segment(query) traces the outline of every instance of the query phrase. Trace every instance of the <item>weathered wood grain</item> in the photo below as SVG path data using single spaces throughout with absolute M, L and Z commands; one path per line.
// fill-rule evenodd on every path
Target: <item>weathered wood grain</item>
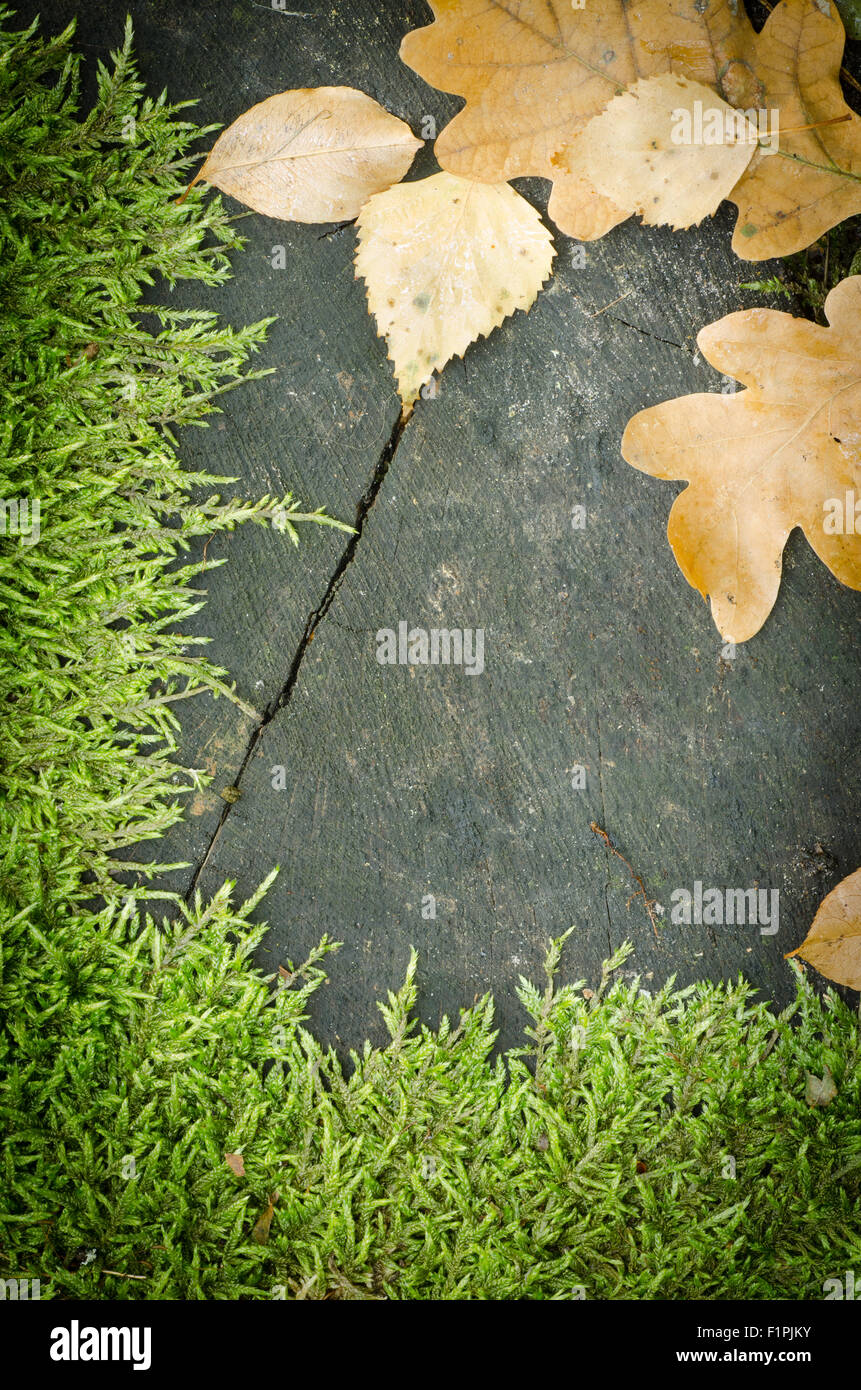
M 260 872 L 262 840 L 285 868 L 269 902 L 272 961 L 329 931 L 348 943 L 317 1020 L 352 1043 L 371 1020 L 368 1002 L 400 978 L 411 941 L 422 951 L 423 1013 L 431 1020 L 491 987 L 499 999 L 504 1041 L 515 1041 L 522 1020 L 512 993 L 520 973 L 537 974 L 545 939 L 576 922 L 568 968 L 593 982 L 603 956 L 627 937 L 637 946 L 629 966 L 657 982 L 746 974 L 779 1002 L 788 998 L 791 979 L 781 957 L 804 929 L 823 890 L 855 861 L 859 826 L 847 776 L 857 735 L 857 597 L 841 589 L 802 543 L 792 545 L 781 600 L 764 633 L 727 662 L 707 609 L 679 575 L 664 536 L 673 487 L 640 478 L 618 456 L 618 435 L 631 412 L 664 396 L 716 385 L 714 372 L 695 357 L 694 329 L 742 302 L 724 220 L 685 239 L 644 233 L 632 224 L 590 250 L 584 270 L 562 263 L 553 290 L 444 376 L 438 399 L 422 403 L 407 429 L 335 602 L 305 659 L 290 703 L 265 730 L 202 882 L 211 888 L 230 869 L 248 889 Z M 604 849 L 589 827 L 593 820 L 608 831 L 658 902 L 698 879 L 707 886 L 780 889 L 780 930 L 765 937 L 754 927 L 661 926 L 657 940 L 624 866 Z M 486 672 L 378 665 L 375 633 L 404 620 L 415 626 L 484 628 Z M 272 767 L 290 769 L 286 791 L 272 789 Z M 571 530 L 571 508 L 586 505 L 586 530 Z M 437 919 L 422 920 L 422 896 L 437 896 Z M 570 785 L 577 763 L 586 768 L 585 790 Z M 616 309 L 595 312 L 633 287 Z
M 346 538 L 311 534 L 295 556 L 281 538 L 251 527 L 212 544 L 231 564 L 205 577 L 210 601 L 198 624 L 262 717 L 257 728 L 226 704 L 185 714 L 189 761 L 213 760 L 219 781 L 169 849 L 195 866 L 171 883 L 211 891 L 228 876 L 249 894 L 276 861 L 283 871 L 262 911 L 273 926 L 259 958 L 269 969 L 308 950 L 324 931 L 346 944 L 313 1008 L 316 1029 L 345 1046 L 381 1032 L 373 1003 L 401 981 L 411 942 L 421 951 L 421 1016 L 431 1022 L 493 989 L 504 1043 L 518 1042 L 524 1018 L 513 993 L 520 973 L 537 978 L 546 939 L 577 923 L 564 968 L 593 985 L 602 959 L 626 937 L 636 946 L 627 968 L 656 988 L 672 972 L 682 983 L 744 974 L 778 1003 L 790 998 L 792 977 L 781 956 L 801 940 L 823 895 L 859 863 L 858 746 L 859 598 L 831 577 L 798 534 L 789 543 L 781 595 L 763 632 L 727 660 L 707 608 L 679 574 L 664 532 L 675 488 L 629 469 L 618 452 L 622 428 L 635 411 L 671 396 L 722 385 L 695 350 L 697 329 L 732 309 L 763 301 L 738 286 L 772 272 L 737 261 L 729 250 L 732 217 L 727 209 L 701 228 L 677 235 L 628 222 L 581 253 L 557 233 L 557 275 L 528 317 L 520 314 L 444 372 L 436 399 L 421 401 L 400 439 L 338 587 L 329 593 Z M 188 463 L 239 475 L 244 496 L 287 487 L 351 520 L 398 418 L 390 372 L 352 275 L 353 231 L 289 226 L 251 217 L 244 227 L 250 243 L 228 290 L 185 298 L 216 305 L 234 323 L 280 313 L 264 358 L 280 375 L 227 397 L 223 428 L 183 437 Z M 427 89 L 396 60 L 399 34 L 429 16 L 420 3 L 302 4 L 314 17 L 294 20 L 250 4 L 146 3 L 133 5 L 146 78 L 176 96 L 203 95 L 202 117 L 227 121 L 254 101 L 289 85 L 354 82 L 419 130 L 423 113 L 450 114 L 458 103 Z M 376 632 L 404 621 L 415 626 L 484 629 L 486 670 L 378 664 Z M 704 886 L 780 889 L 780 929 L 669 925 L 671 891 Z M 81 27 L 89 44 L 117 42 L 124 5 L 92 4 Z M 589 829 L 593 821 L 607 831 L 666 914 L 656 934 L 626 868 Z M 226 812 L 216 788 L 239 777 L 242 798 Z M 332 600 L 303 653 L 302 632 L 324 598 Z M 287 247 L 287 272 L 270 268 L 270 247 Z M 543 210 L 546 185 L 518 184 Z M 71 7 L 54 3 L 45 14 L 53 28 Z M 571 527 L 574 506 L 586 507 L 586 529 Z M 421 916 L 427 894 L 436 897 L 436 919 Z M 577 765 L 585 768 L 585 788 L 571 786 Z

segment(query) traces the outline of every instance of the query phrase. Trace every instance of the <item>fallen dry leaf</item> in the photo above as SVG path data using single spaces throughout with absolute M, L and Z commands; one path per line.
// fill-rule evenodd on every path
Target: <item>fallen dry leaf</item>
M 757 150 L 758 129 L 703 84 L 669 73 L 637 81 L 628 92 L 613 98 L 603 112 L 589 122 L 567 151 L 565 164 L 626 212 L 641 214 L 644 224 L 688 228 L 714 213 L 735 186 Z M 696 120 L 705 108 L 719 129 L 721 140 L 706 144 L 683 138 L 696 131 Z
M 825 1107 L 837 1096 L 837 1088 L 829 1067 L 825 1064 L 823 1077 L 820 1079 L 810 1072 L 806 1070 L 806 1079 L 805 1098 L 808 1104 L 813 1107 Z
M 205 180 L 258 212 L 271 217 L 302 222 L 325 222 L 355 219 L 368 197 L 403 179 L 421 143 L 405 123 L 384 110 L 370 96 L 349 87 L 320 87 L 287 91 L 271 97 L 247 110 L 220 136 L 192 185 Z
M 861 588 L 861 527 L 855 527 L 855 498 L 861 499 L 861 276 L 847 278 L 832 290 L 824 305 L 830 329 L 774 310 L 755 309 L 731 314 L 701 331 L 697 340 L 702 355 L 718 370 L 749 388 L 733 394 L 696 394 L 672 400 L 639 413 L 629 423 L 622 440 L 622 454 L 631 465 L 655 477 L 685 480 L 691 485 L 678 496 L 670 512 L 668 536 L 677 561 L 689 583 L 711 599 L 713 617 L 724 639 L 739 644 L 755 634 L 769 615 L 779 590 L 783 548 L 793 527 L 801 527 L 815 552 L 837 578 L 853 589 Z
M 839 77 L 845 38 L 842 22 L 833 0 L 781 0 L 758 35 L 750 33 L 747 61 L 723 77 L 724 96 L 735 105 L 779 112 L 780 153 L 774 157 L 758 152 L 731 197 L 739 211 L 732 247 L 741 258 L 753 260 L 790 255 L 808 246 L 841 221 L 861 211 L 861 119 L 851 111 L 844 99 Z M 796 129 L 807 124 L 817 128 L 803 131 Z
M 549 275 L 554 254 L 552 240 L 535 209 L 509 186 L 475 183 L 443 173 L 395 187 L 368 200 L 359 217 L 356 274 L 366 281 L 369 307 L 387 344 L 404 406 L 409 409 L 425 383 L 454 356 L 461 355 L 478 337 L 487 335 L 517 309 L 528 310 Z
M 828 979 L 856 990 L 861 990 L 861 868 L 840 883 L 821 903 L 809 932 L 803 943 L 792 952 L 787 953 L 787 958 L 799 955 Z
M 636 6 L 617 0 L 575 6 L 567 0 L 430 0 L 436 22 L 404 37 L 402 59 L 432 85 L 466 98 L 466 106 L 441 133 L 434 147 L 441 166 L 453 173 L 491 183 L 534 174 L 554 181 L 548 212 L 563 232 L 584 241 L 600 237 L 630 214 L 630 207 L 599 190 L 587 173 L 578 140 L 594 117 L 639 80 L 670 72 L 700 83 L 737 110 L 760 111 L 770 139 L 776 112 L 780 152 L 758 151 L 729 196 L 740 209 L 733 245 L 740 257 L 756 260 L 800 250 L 861 207 L 861 121 L 844 102 L 838 76 L 845 34 L 832 0 L 781 0 L 758 36 L 739 0 L 645 0 Z M 588 160 L 592 170 L 600 163 L 601 143 Z
M 630 213 L 599 192 L 586 177 L 567 167 L 565 153 L 586 124 L 641 78 L 673 71 L 718 91 L 719 75 L 742 57 L 751 27 L 738 0 L 646 0 L 635 7 L 619 0 L 573 6 L 570 0 L 519 0 L 514 6 L 504 0 L 430 0 L 436 22 L 406 35 L 401 47 L 402 59 L 432 85 L 466 98 L 466 106 L 441 133 L 434 148 L 441 165 L 454 174 L 496 182 L 535 174 L 554 180 L 548 213 L 562 231 L 583 241 L 601 237 Z
M 274 1213 L 274 1206 L 279 1194 L 275 1192 L 269 1197 L 267 1205 L 255 1223 L 251 1233 L 251 1237 L 257 1244 L 264 1244 L 268 1243 L 271 1225 Z
M 239 1177 L 245 1177 L 244 1159 L 241 1153 L 226 1153 L 223 1157 L 234 1174 Z

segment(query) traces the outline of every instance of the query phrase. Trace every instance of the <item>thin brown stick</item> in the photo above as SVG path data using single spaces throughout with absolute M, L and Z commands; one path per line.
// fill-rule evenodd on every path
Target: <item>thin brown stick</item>
M 605 305 L 600 309 L 586 316 L 591 318 L 596 317 L 606 312 L 609 308 L 613 307 L 634 292 L 632 287 L 613 301 Z
M 861 93 L 861 85 L 845 67 L 841 67 L 841 76 L 846 81 L 860 93 Z
M 852 113 L 848 112 L 844 115 L 817 122 L 811 123 L 794 127 L 783 128 L 781 132 L 783 134 L 799 133 L 806 131 L 834 125 L 851 121 L 852 117 Z
M 607 832 L 592 821 L 590 827 L 593 833 L 603 841 L 608 850 L 624 863 L 633 881 L 638 885 L 635 892 L 628 901 L 628 906 L 634 897 L 641 897 L 646 911 L 653 928 L 654 934 L 658 938 L 657 920 L 654 912 L 655 900 L 648 897 L 643 881 L 625 857 L 618 849 Z
M 188 185 L 182 195 L 174 200 L 176 205 L 179 206 L 185 202 L 191 190 L 201 180 L 202 169 Z
M 202 558 L 202 563 L 203 565 L 202 572 L 205 572 L 208 546 L 216 533 L 214 531 L 207 539 L 204 546 Z

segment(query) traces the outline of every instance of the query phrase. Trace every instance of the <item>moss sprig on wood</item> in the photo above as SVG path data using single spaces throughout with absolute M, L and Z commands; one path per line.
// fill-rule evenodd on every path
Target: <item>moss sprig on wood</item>
M 110 68 L 99 65 L 97 102 L 83 119 L 78 112 L 80 61 L 71 51 L 72 30 L 50 41 L 9 28 L 10 11 L 2 9 L 0 19 L 0 388 L 4 404 L 0 452 L 0 596 L 5 616 L 0 631 L 0 760 L 5 793 L 0 808 L 0 906 L 9 913 L 26 908 L 49 921 L 95 891 L 112 900 L 118 891 L 111 872 L 119 849 L 162 833 L 179 815 L 178 795 L 202 777 L 177 769 L 174 703 L 199 689 L 226 695 L 225 673 L 208 664 L 180 629 L 202 602 L 193 584 L 201 563 L 178 564 L 193 539 L 249 521 L 291 527 L 292 497 L 226 502 L 204 492 L 226 480 L 184 470 L 176 452 L 175 427 L 205 423 L 222 393 L 258 375 L 246 366 L 263 341 L 269 320 L 238 330 L 220 324 L 215 313 L 163 306 L 157 296 L 184 278 L 216 286 L 229 274 L 229 256 L 242 244 L 220 201 L 196 189 L 181 206 L 193 141 L 209 133 L 178 116 L 183 107 L 145 96 L 133 64 L 131 27 Z

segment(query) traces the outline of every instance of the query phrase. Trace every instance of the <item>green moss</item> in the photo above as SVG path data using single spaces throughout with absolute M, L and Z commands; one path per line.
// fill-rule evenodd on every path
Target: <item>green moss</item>
M 824 305 L 829 291 L 845 277 L 861 273 L 861 216 L 856 216 L 839 225 L 809 247 L 781 262 L 777 275 L 768 279 L 742 282 L 740 287 L 763 295 L 770 295 L 790 301 L 785 306 L 796 314 L 826 324 Z
M 220 394 L 248 379 L 246 363 L 263 341 L 267 322 L 234 331 L 208 313 L 141 302 L 144 289 L 188 278 L 214 285 L 228 275 L 228 255 L 242 244 L 218 200 L 197 189 L 178 207 L 190 164 L 189 143 L 206 132 L 176 117 L 180 108 L 144 96 L 131 60 L 131 31 L 111 70 L 99 67 L 97 105 L 82 119 L 77 112 L 79 62 L 70 51 L 71 30 L 49 42 L 8 29 L 9 10 L 0 9 L 0 389 L 3 402 L 0 464 L 0 594 L 5 620 L 0 627 L 0 759 L 5 795 L 0 804 L 0 909 L 40 911 L 47 921 L 97 890 L 110 899 L 119 892 L 110 873 L 118 850 L 161 832 L 179 816 L 178 796 L 201 778 L 172 764 L 177 725 L 172 706 L 198 689 L 228 695 L 223 673 L 204 661 L 180 626 L 201 604 L 193 583 L 201 564 L 177 564 L 193 539 L 247 520 L 279 527 L 295 539 L 296 505 L 291 498 L 224 502 L 206 492 L 226 480 L 184 472 L 176 453 L 174 428 L 206 422 Z
M 2 1000 L 9 1022 L 4 1036 L 2 1276 L 40 1277 L 43 1297 L 215 1299 L 293 1297 L 688 1299 L 822 1298 L 824 1282 L 861 1261 L 861 1080 L 858 1019 L 832 994 L 821 1003 L 799 973 L 797 1002 L 777 1019 L 740 983 L 647 994 L 637 983 L 610 985 L 621 951 L 587 1001 L 580 981 L 557 987 L 558 942 L 550 952 L 545 990 L 523 983 L 520 995 L 530 1022 L 525 1048 L 493 1061 L 493 1005 L 485 999 L 437 1032 L 412 1026 L 415 960 L 404 989 L 382 1008 L 391 1042 L 354 1057 L 349 1077 L 301 1025 L 305 1002 L 322 980 L 320 953 L 285 980 L 264 980 L 247 962 L 264 929 L 246 922 L 255 902 L 231 912 L 227 891 L 162 925 L 115 908 L 85 923 L 63 922 L 46 934 L 25 915 L 5 926 Z M 805 1101 L 805 1070 L 821 1075 L 829 1066 L 838 1096 L 824 1109 Z M 253 1224 L 277 1191 L 268 1245 L 252 1240 Z M 223 1156 L 243 1154 L 245 1177 L 236 1177 Z
M 861 40 L 861 0 L 836 0 L 837 8 L 843 20 L 848 39 Z
M 493 1006 L 488 998 L 435 1032 L 412 1025 L 416 970 L 383 1010 L 391 1041 L 341 1066 L 302 1026 L 309 994 L 321 985 L 328 942 L 289 976 L 266 979 L 249 963 L 265 927 L 249 923 L 259 897 L 234 910 L 227 887 L 209 904 L 172 901 L 165 921 L 146 914 L 146 889 L 121 889 L 115 878 L 118 849 L 161 832 L 179 816 L 177 779 L 191 787 L 200 774 L 178 768 L 173 702 L 197 690 L 230 697 L 223 675 L 192 651 L 180 627 L 199 604 L 194 565 L 179 563 L 192 538 L 247 520 L 291 526 L 278 504 L 194 500 L 216 480 L 182 472 L 172 428 L 205 421 L 219 392 L 241 383 L 266 325 L 233 331 L 207 315 L 141 305 L 144 287 L 188 277 L 219 283 L 239 242 L 218 201 L 197 189 L 177 207 L 196 130 L 163 101 L 146 100 L 135 77 L 128 44 L 100 76 L 97 107 L 80 118 L 69 34 L 50 42 L 11 33 L 0 10 L 0 377 L 5 413 L 0 441 L 0 498 L 40 500 L 40 534 L 0 536 L 0 771 L 7 794 L 0 806 L 0 1166 L 0 1278 L 39 1278 L 42 1298 L 781 1298 L 822 1298 L 823 1282 L 861 1264 L 861 1092 L 858 1019 L 831 993 L 820 1002 L 799 972 L 796 1004 L 776 1018 L 740 983 L 647 994 L 638 984 L 611 984 L 622 950 L 588 998 L 582 983 L 557 984 L 561 942 L 551 945 L 543 990 L 523 981 L 520 995 L 529 1024 L 524 1048 L 493 1059 Z M 829 1067 L 838 1091 L 826 1108 L 807 1105 L 804 1074 Z M 254 1224 L 276 1192 L 268 1241 L 253 1239 Z M 241 1151 L 244 1178 L 224 1161 Z

